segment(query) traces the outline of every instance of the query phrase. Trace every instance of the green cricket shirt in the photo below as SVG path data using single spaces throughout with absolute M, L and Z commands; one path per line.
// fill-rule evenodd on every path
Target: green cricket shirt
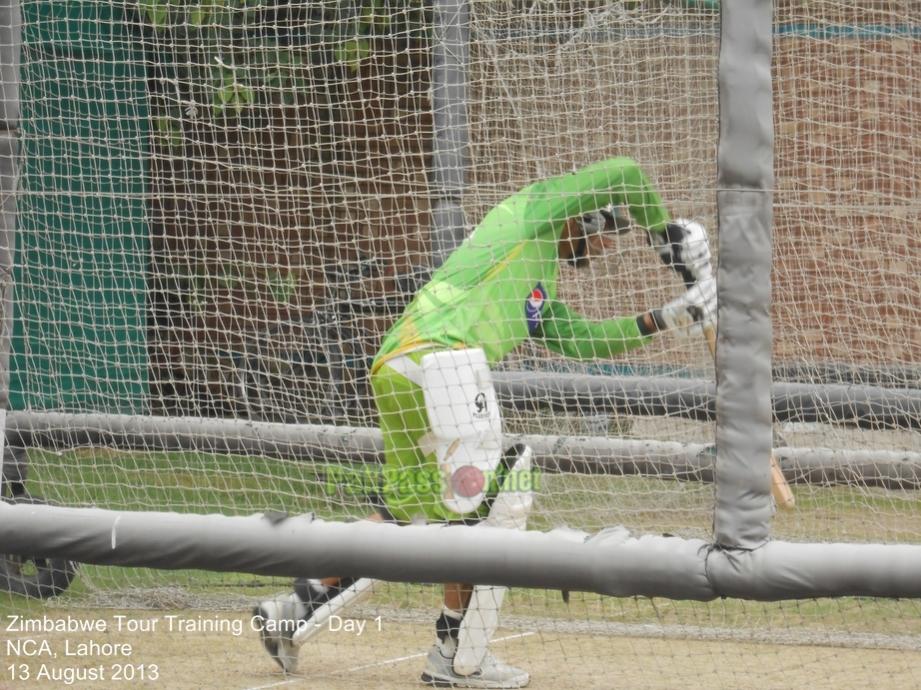
M 669 216 L 659 196 L 637 164 L 629 158 L 618 157 L 596 163 L 573 173 L 537 182 L 512 195 L 489 212 L 462 245 L 452 253 L 385 336 L 371 371 L 375 371 L 390 358 L 427 343 L 453 348 L 482 348 L 491 364 L 497 363 L 526 338 L 536 338 L 558 354 L 577 359 L 607 358 L 644 344 L 650 339 L 640 333 L 634 316 L 598 321 L 589 320 L 557 301 L 558 244 L 568 219 L 609 205 L 626 206 L 635 223 L 652 231 L 664 231 Z

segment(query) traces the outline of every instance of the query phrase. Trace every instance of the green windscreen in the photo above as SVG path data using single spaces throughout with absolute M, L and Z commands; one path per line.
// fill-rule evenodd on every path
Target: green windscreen
M 20 187 L 15 263 L 16 305 L 11 372 L 11 408 L 58 409 L 130 413 L 146 410 L 147 388 L 146 315 L 146 274 L 148 258 L 148 229 L 145 206 L 148 107 L 144 64 L 137 35 L 118 3 L 23 2 L 23 46 Z

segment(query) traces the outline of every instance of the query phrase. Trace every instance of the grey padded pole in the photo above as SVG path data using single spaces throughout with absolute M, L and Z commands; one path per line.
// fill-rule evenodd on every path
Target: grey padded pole
M 713 540 L 720 546 L 753 549 L 767 542 L 772 511 L 769 461 L 772 446 L 770 293 L 772 201 L 772 90 L 771 75 L 773 0 L 735 0 L 721 4 L 721 40 L 719 62 L 720 135 L 718 150 L 718 189 L 719 237 L 716 426 L 717 455 L 715 471 L 716 499 Z

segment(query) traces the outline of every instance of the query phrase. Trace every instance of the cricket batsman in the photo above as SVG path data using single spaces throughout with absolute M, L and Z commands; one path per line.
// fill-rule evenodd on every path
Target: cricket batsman
M 531 451 L 526 445 L 503 445 L 501 421 L 490 369 L 525 339 L 535 339 L 552 351 L 574 359 L 607 359 L 651 342 L 657 332 L 674 328 L 686 333 L 713 324 L 716 317 L 716 289 L 706 231 L 698 222 L 671 219 L 658 194 L 634 160 L 621 157 L 595 163 L 578 171 L 531 184 L 494 207 L 424 286 L 385 336 L 370 373 L 384 443 L 385 465 L 372 519 L 381 521 L 482 524 L 524 529 L 532 505 Z M 682 276 L 687 292 L 662 307 L 642 314 L 597 321 L 588 320 L 556 299 L 562 262 L 580 269 L 602 253 L 612 233 L 622 231 L 613 209 L 626 206 L 633 223 L 645 229 L 661 260 Z M 506 588 L 453 583 L 444 585 L 443 609 L 435 625 L 436 641 L 428 653 L 421 681 L 434 687 L 517 688 L 528 685 L 529 673 L 497 660 L 488 649 Z M 371 591 L 372 580 L 330 576 L 321 580 L 297 579 L 294 593 L 263 602 L 254 609 L 264 647 L 288 674 L 296 669 L 299 646 L 320 629 L 323 621 Z

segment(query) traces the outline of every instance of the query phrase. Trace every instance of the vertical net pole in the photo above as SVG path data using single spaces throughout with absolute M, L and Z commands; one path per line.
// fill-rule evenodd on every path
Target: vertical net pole
M 432 93 L 434 148 L 430 182 L 433 194 L 432 209 L 432 266 L 436 269 L 463 240 L 466 232 L 466 224 L 462 201 L 468 155 L 467 100 L 467 74 L 469 58 L 469 8 L 467 0 L 436 0 L 433 7 L 435 38 L 432 59 Z
M 767 541 L 772 510 L 770 487 L 770 456 L 772 448 L 770 278 L 772 255 L 772 168 L 773 146 L 771 65 L 773 0 L 735 0 L 722 3 L 719 72 L 720 132 L 718 156 L 719 263 L 718 276 L 719 322 L 717 344 L 717 420 L 716 499 L 713 537 L 720 546 L 753 549 Z
M 0 482 L 21 482 L 25 471 L 16 461 L 4 462 L 4 456 L 7 452 L 5 440 L 5 422 L 9 401 L 10 378 L 9 373 L 10 350 L 13 319 L 13 255 L 15 247 L 17 170 L 16 159 L 18 147 L 19 97 L 18 78 L 19 70 L 20 24 L 19 0 L 7 0 L 0 4 Z

